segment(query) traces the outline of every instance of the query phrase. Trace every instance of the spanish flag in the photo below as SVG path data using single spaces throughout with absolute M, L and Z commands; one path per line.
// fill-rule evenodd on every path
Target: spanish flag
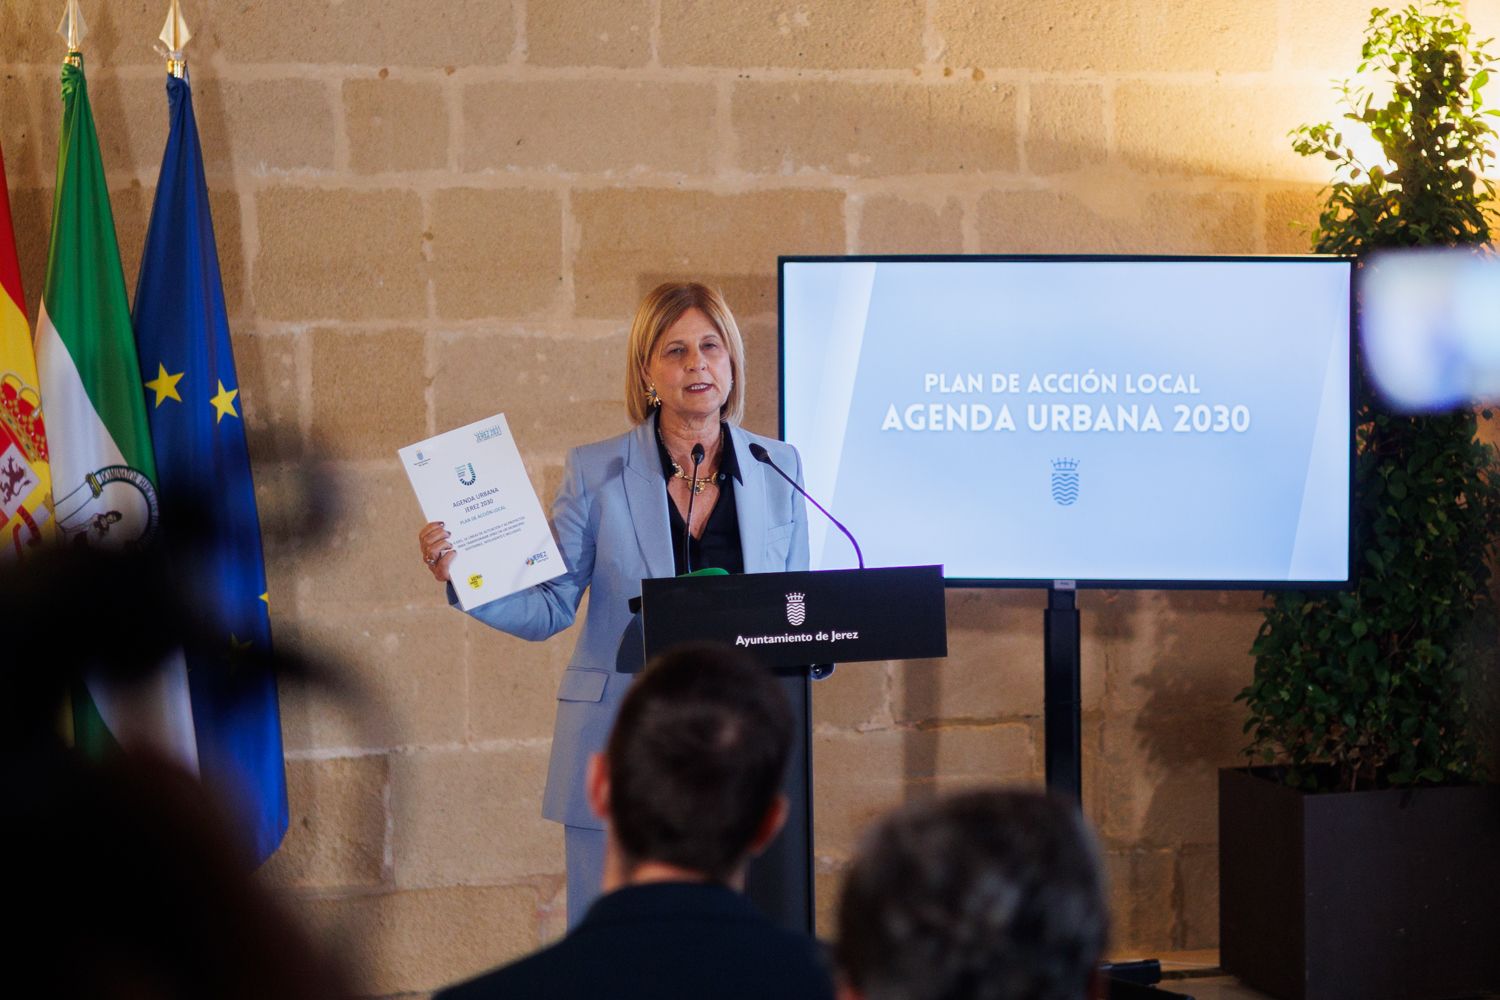
M 0 563 L 20 558 L 52 534 L 49 460 L 35 358 L 26 313 L 2 156 L 0 151 L 0 522 L 4 528 L 0 541 Z

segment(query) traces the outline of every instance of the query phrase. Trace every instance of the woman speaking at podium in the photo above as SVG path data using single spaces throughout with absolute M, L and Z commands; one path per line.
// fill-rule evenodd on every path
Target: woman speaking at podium
M 752 458 L 748 446 L 757 441 L 778 465 L 801 482 L 801 460 L 792 446 L 742 430 L 745 385 L 743 340 L 729 308 L 717 291 L 697 283 L 666 283 L 652 290 L 639 305 L 631 328 L 625 369 L 626 407 L 635 427 L 625 434 L 571 450 L 550 520 L 569 572 L 550 581 L 472 609 L 470 614 L 488 625 L 528 640 L 543 640 L 571 626 L 585 589 L 593 589 L 583 626 L 561 684 L 542 815 L 565 825 L 569 926 L 576 924 L 600 889 L 604 851 L 603 823 L 589 810 L 583 785 L 588 757 L 603 748 L 631 675 L 615 672 L 618 647 L 632 614 L 627 603 L 641 593 L 640 580 L 714 567 L 733 573 L 800 571 L 808 566 L 808 535 L 804 502 L 781 477 Z M 436 579 L 446 583 L 454 554 L 442 522 L 431 522 L 418 534 L 423 558 Z

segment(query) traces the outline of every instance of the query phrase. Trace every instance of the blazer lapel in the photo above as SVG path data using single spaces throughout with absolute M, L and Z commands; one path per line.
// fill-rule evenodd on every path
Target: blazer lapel
M 653 437 L 654 420 L 648 418 L 629 436 L 623 480 L 628 504 L 647 577 L 657 578 L 673 576 L 674 568 L 665 482 Z
M 731 424 L 728 429 L 743 483 L 743 490 L 736 494 L 736 508 L 745 572 L 750 573 L 766 572 L 772 570 L 765 562 L 765 550 L 767 502 L 767 474 L 775 474 L 753 458 L 748 450 L 748 439 L 745 432 L 737 426 Z

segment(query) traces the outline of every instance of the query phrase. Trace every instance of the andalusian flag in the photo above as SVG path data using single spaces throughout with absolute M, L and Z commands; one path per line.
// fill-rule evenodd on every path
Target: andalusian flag
M 0 563 L 16 559 L 51 535 L 50 478 L 45 427 L 38 389 L 37 369 L 27 319 L 4 172 L 3 156 L 0 152 L 0 526 Z
M 49 252 L 36 341 L 36 353 L 46 414 L 56 521 L 65 543 L 110 548 L 145 545 L 156 531 L 158 514 L 154 461 L 123 275 L 81 56 L 74 52 L 62 68 L 63 114 Z M 74 739 L 83 749 L 98 750 L 113 744 L 151 744 L 196 770 L 197 758 L 185 672 L 180 657 L 148 685 L 124 691 L 96 681 L 74 699 Z
M 260 862 L 277 848 L 288 826 L 288 810 L 275 676 L 240 654 L 246 650 L 269 652 L 271 636 L 260 533 L 236 371 L 190 87 L 184 78 L 167 79 L 170 129 L 143 256 L 134 313 L 141 370 L 147 377 L 149 421 L 159 475 L 164 534 L 191 522 L 191 565 L 180 567 L 220 633 L 218 648 L 192 649 L 188 654 L 192 706 L 202 782 L 231 804 Z

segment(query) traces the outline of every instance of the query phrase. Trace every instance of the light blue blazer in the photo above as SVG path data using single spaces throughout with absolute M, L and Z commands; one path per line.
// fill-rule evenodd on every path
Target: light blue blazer
M 474 608 L 469 614 L 490 626 L 528 640 L 542 641 L 571 626 L 585 589 L 591 590 L 587 613 L 570 663 L 562 677 L 542 815 L 570 826 L 603 829 L 586 802 L 584 775 L 589 755 L 603 748 L 631 676 L 614 672 L 620 639 L 632 616 L 627 602 L 641 593 L 641 578 L 673 576 L 675 569 L 666 487 L 654 433 L 654 421 L 649 419 L 623 435 L 573 449 L 568 455 L 563 482 L 553 505 L 550 521 L 569 572 L 548 582 Z M 792 446 L 730 426 L 729 437 L 741 475 L 735 498 L 745 569 L 747 573 L 805 570 L 808 565 L 808 531 L 804 500 L 779 475 L 750 456 L 749 443 L 760 442 L 778 465 L 801 483 L 801 458 Z

